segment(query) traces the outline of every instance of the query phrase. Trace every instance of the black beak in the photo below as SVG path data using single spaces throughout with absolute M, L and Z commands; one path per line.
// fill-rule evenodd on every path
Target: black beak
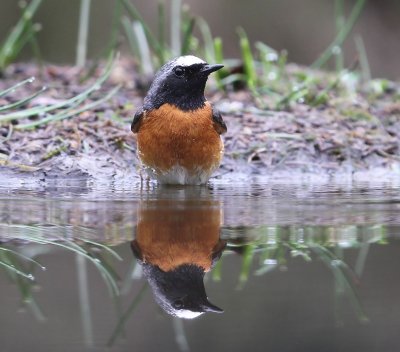
M 201 69 L 200 73 L 207 74 L 207 75 L 220 69 L 224 67 L 224 65 L 218 64 L 211 65 L 207 64 Z
M 224 312 L 224 310 L 214 305 L 208 301 L 206 303 L 202 305 L 203 311 L 205 312 L 222 313 Z

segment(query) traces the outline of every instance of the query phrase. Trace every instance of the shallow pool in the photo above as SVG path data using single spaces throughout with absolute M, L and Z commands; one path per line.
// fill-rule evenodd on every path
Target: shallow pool
M 0 188 L 0 282 L 2 305 L 0 340 L 1 351 L 90 351 L 244 351 L 395 351 L 399 350 L 400 302 L 400 183 L 362 183 L 358 184 L 231 182 L 214 181 L 209 187 L 158 187 L 154 184 L 102 185 L 86 182 L 56 181 L 33 187 L 21 185 Z

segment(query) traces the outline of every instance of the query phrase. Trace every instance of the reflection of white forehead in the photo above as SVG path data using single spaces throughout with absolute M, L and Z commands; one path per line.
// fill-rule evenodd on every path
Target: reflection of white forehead
M 196 64 L 202 64 L 206 63 L 206 62 L 199 58 L 195 56 L 191 55 L 186 55 L 188 56 L 182 56 L 176 59 L 176 65 L 183 66 L 190 66 Z
M 202 314 L 204 313 L 200 312 L 195 312 L 188 310 L 183 309 L 176 312 L 176 316 L 180 318 L 188 319 L 192 319 L 197 317 Z

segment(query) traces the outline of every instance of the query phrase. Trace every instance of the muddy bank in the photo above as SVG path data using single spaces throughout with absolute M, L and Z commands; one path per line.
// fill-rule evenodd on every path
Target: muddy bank
M 370 91 L 362 90 L 346 98 L 332 93 L 326 103 L 313 107 L 300 102 L 293 104 L 284 111 L 266 109 L 269 97 L 265 96 L 263 109 L 254 101 L 250 93 L 244 90 L 221 93 L 214 90 L 211 81 L 206 95 L 222 112 L 229 131 L 225 136 L 225 157 L 216 178 L 231 179 L 258 176 L 277 178 L 307 177 L 362 178 L 396 176 L 400 174 L 400 86 L 392 82 L 381 92 L 374 94 Z M 31 122 L 38 121 L 44 116 L 37 116 L 0 123 L 0 168 L 1 182 L 5 184 L 15 178 L 39 181 L 74 178 L 115 179 L 139 179 L 135 140 L 130 130 L 130 123 L 137 108 L 141 105 L 144 92 L 131 64 L 124 61 L 116 66 L 108 81 L 92 94 L 86 103 L 100 99 L 116 86 L 121 85 L 120 90 L 109 99 L 88 110 L 68 118 L 29 129 L 23 127 Z M 48 66 L 40 71 L 34 64 L 17 64 L 9 68 L 0 84 L 0 91 L 30 76 L 36 76 L 36 81 L 0 98 L 0 107 L 30 95 L 45 85 L 49 88 L 23 108 L 59 103 L 80 93 L 95 80 L 101 69 L 97 70 L 91 78 L 81 82 L 84 73 L 70 67 Z

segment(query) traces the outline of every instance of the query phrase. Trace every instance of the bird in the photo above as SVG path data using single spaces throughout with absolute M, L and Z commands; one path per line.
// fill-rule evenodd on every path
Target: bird
M 223 310 L 209 301 L 205 289 L 203 280 L 206 272 L 210 271 L 220 258 L 226 246 L 226 241 L 220 238 L 220 232 L 222 213 L 220 202 L 213 200 L 197 200 L 197 206 L 193 206 L 193 198 L 187 198 L 182 200 L 161 198 L 148 200 L 141 202 L 138 214 L 138 221 L 135 231 L 135 239 L 130 243 L 134 255 L 142 267 L 143 273 L 151 288 L 156 302 L 164 311 L 173 316 L 188 319 L 196 318 L 207 312 L 222 313 Z
M 208 76 L 212 73 L 222 68 L 223 64 L 210 64 L 192 54 L 175 58 L 163 65 L 157 73 L 144 99 L 143 106 L 135 113 L 131 126 L 131 131 L 136 135 L 137 143 L 137 151 L 142 167 L 147 173 L 149 178 L 157 180 L 160 184 L 199 185 L 207 183 L 212 174 L 220 165 L 224 149 L 224 145 L 220 135 L 228 131 L 220 112 L 203 96 Z

